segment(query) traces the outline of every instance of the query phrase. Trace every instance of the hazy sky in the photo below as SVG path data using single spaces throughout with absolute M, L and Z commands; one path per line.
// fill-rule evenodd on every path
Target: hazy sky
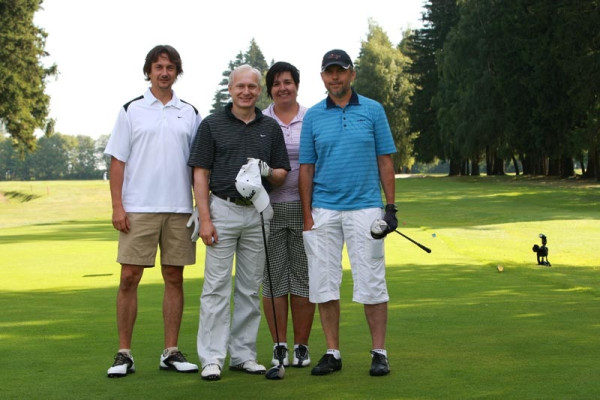
M 56 119 L 56 131 L 68 135 L 84 134 L 95 138 L 111 131 L 121 105 L 143 93 L 148 85 L 142 71 L 145 55 L 156 44 L 171 44 L 182 56 L 184 73 L 175 84 L 174 89 L 179 97 L 196 106 L 203 117 L 207 116 L 223 72 L 239 51 L 246 52 L 253 37 L 268 61 L 288 61 L 300 70 L 299 102 L 309 107 L 326 95 L 319 75 L 321 58 L 325 52 L 333 48 L 343 48 L 356 60 L 362 40 L 366 40 L 369 17 L 383 27 L 393 44 L 399 43 L 405 28 L 420 28 L 423 0 L 395 0 L 341 1 L 307 0 L 294 2 L 271 0 L 242 1 L 158 0 L 44 0 L 41 10 L 35 15 L 35 23 L 47 32 L 46 50 L 51 54 L 43 60 L 44 64 L 57 63 L 59 76 L 48 83 L 47 92 L 51 97 L 50 117 Z

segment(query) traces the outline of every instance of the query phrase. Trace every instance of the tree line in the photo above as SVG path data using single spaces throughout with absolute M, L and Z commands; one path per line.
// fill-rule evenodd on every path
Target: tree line
M 415 133 L 414 152 L 417 161 L 428 162 L 440 159 L 450 162 L 450 175 L 479 175 L 479 164 L 484 165 L 488 174 L 502 175 L 507 161 L 511 160 L 517 173 L 566 177 L 574 175 L 574 161 L 581 165 L 583 176 L 599 178 L 600 108 L 600 8 L 597 0 L 563 0 L 556 2 L 541 0 L 430 0 L 425 5 L 424 26 L 406 38 L 405 49 L 412 62 L 408 72 L 416 87 L 409 106 L 410 132 Z
M 36 140 L 35 151 L 21 152 L 11 139 L 0 135 L 0 180 L 14 180 L 18 181 L 39 180 L 79 180 L 102 179 L 109 166 L 110 159 L 103 154 L 109 135 L 104 135 L 95 140 L 88 136 L 83 135 L 73 136 L 55 133 L 48 136 L 43 136 Z
M 400 43 L 392 43 L 384 30 L 372 20 L 355 63 L 357 74 L 354 86 L 358 92 L 381 102 L 387 114 L 398 151 L 394 156 L 395 171 L 417 172 L 424 165 L 445 165 L 450 175 L 503 175 L 508 168 L 517 173 L 568 177 L 574 175 L 576 162 L 581 166 L 582 176 L 600 178 L 599 164 L 600 142 L 600 75 L 600 13 L 597 0 L 563 0 L 556 2 L 541 0 L 430 0 L 424 3 L 423 28 L 406 32 Z M 63 135 L 53 134 L 52 121 L 47 121 L 47 99 L 43 93 L 44 79 L 56 72 L 56 68 L 42 69 L 39 65 L 46 33 L 34 27 L 26 31 L 33 44 L 23 49 L 36 48 L 27 56 L 30 64 L 29 74 L 36 73 L 36 79 L 27 80 L 37 91 L 21 90 L 37 101 L 37 108 L 11 93 L 27 86 L 10 86 L 12 81 L 0 75 L 0 119 L 12 139 L 0 142 L 4 153 L 0 153 L 0 179 L 27 176 L 31 179 L 88 179 L 82 176 L 96 176 L 103 171 L 101 140 L 93 146 L 81 136 L 70 139 Z M 227 77 L 235 67 L 247 63 L 266 73 L 270 65 L 253 38 L 246 53 L 241 51 L 227 64 L 213 98 L 211 113 L 220 110 L 229 100 Z M 61 159 L 62 171 L 33 166 L 22 166 L 38 157 L 32 150 L 41 146 L 46 157 L 52 154 Z M 16 143 L 15 151 L 25 157 L 19 162 L 13 160 L 11 170 L 5 169 L 4 155 L 9 153 L 7 142 Z M 31 115 L 29 126 L 14 126 L 16 104 L 23 108 L 18 112 Z M 24 51 L 10 41 L 15 37 L 2 34 L 0 38 L 0 53 L 7 47 L 15 52 Z M 39 7 L 40 1 L 14 0 L 14 8 Z M 37 140 L 29 130 L 34 126 L 45 129 L 46 136 Z M 264 90 L 256 106 L 263 108 L 270 104 Z M 0 22 L 5 20 L 5 14 L 10 7 L 1 2 L 0 7 Z M 95 146 L 95 172 L 87 152 Z M 32 12 L 16 13 L 19 18 L 32 18 Z M 50 152 L 49 148 L 61 148 L 65 151 Z

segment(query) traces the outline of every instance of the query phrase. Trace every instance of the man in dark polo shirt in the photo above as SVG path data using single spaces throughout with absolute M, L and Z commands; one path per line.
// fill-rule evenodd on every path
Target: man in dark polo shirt
M 277 122 L 261 113 L 255 105 L 261 91 L 261 73 L 247 64 L 234 69 L 229 77 L 229 91 L 232 101 L 221 111 L 209 116 L 202 121 L 192 147 L 188 165 L 194 168 L 194 192 L 198 209 L 200 226 L 199 235 L 206 247 L 204 282 L 201 298 L 200 319 L 197 342 L 198 355 L 202 365 L 202 378 L 208 380 L 219 380 L 228 349 L 230 356 L 230 370 L 243 371 L 254 374 L 264 374 L 267 370 L 257 362 L 256 337 L 261 317 L 259 293 L 265 261 L 265 256 L 260 215 L 250 201 L 241 197 L 235 186 L 235 179 L 241 167 L 251 158 L 258 158 L 264 187 L 270 191 L 270 185 L 280 185 L 284 182 L 290 167 L 283 134 Z M 234 254 L 236 261 L 236 268 L 233 318 L 230 318 L 231 277 Z M 267 232 L 273 209 L 269 206 L 263 213 Z

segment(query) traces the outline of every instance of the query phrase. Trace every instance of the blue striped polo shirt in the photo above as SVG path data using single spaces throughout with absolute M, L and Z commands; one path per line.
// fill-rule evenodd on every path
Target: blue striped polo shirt
M 315 171 L 313 182 L 312 207 L 344 211 L 383 206 L 381 194 L 377 156 L 396 153 L 396 149 L 384 109 L 380 103 L 353 92 L 350 101 L 344 108 L 337 106 L 328 97 L 309 109 L 304 118 L 301 134 L 299 160 L 300 164 L 315 164 Z

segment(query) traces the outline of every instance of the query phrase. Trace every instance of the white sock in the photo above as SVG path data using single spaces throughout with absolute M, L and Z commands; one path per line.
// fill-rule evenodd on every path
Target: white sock
M 328 349 L 327 352 L 327 354 L 332 354 L 337 360 L 341 359 L 341 354 L 339 350 L 337 349 Z
M 118 353 L 123 353 L 128 355 L 131 356 L 131 349 L 120 349 L 119 348 Z
M 371 351 L 379 353 L 383 355 L 387 358 L 387 351 L 384 349 L 374 349 Z
M 281 346 L 283 346 L 287 349 L 288 348 L 287 343 L 288 342 L 279 342 L 280 347 Z M 274 343 L 273 348 L 274 349 L 276 348 L 277 344 L 278 343 Z
M 308 350 L 308 345 L 304 344 L 294 344 L 294 350 L 295 350 L 300 346 L 298 345 L 302 345 L 305 346 Z
M 176 346 L 172 347 L 169 347 L 164 350 L 163 355 L 167 356 L 177 351 L 178 351 L 178 347 Z

